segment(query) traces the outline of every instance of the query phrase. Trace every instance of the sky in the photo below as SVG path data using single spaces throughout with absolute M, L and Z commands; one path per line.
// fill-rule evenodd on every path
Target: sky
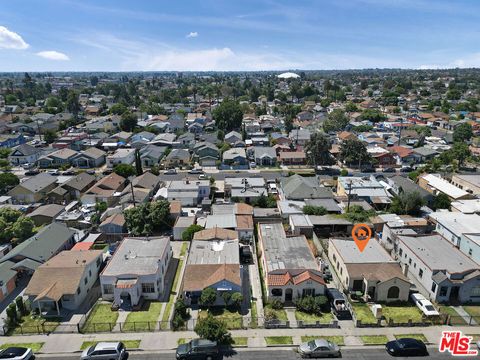
M 226 71 L 349 69 L 374 68 L 443 68 L 480 66 L 480 0 L 273 0 L 129 0 L 24 0 L 12 1 L 0 0 L 0 72 L 25 71 Z

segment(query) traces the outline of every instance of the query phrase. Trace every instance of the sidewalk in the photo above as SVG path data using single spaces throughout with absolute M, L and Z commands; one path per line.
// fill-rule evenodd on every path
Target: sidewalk
M 435 327 L 388 328 L 317 329 L 275 329 L 237 330 L 231 331 L 232 337 L 248 337 L 248 348 L 260 348 L 265 347 L 264 336 L 292 336 L 295 346 L 300 342 L 302 336 L 344 336 L 346 346 L 362 346 L 359 336 L 370 335 L 385 335 L 389 340 L 394 339 L 396 335 L 423 334 L 431 344 L 438 344 L 441 337 L 441 332 L 447 330 L 460 330 L 465 334 L 480 333 L 480 329 L 473 327 L 460 327 L 439 326 Z M 67 353 L 78 352 L 83 342 L 87 341 L 136 340 L 141 340 L 140 349 L 146 351 L 162 351 L 176 349 L 179 339 L 189 339 L 199 337 L 192 331 L 184 331 L 182 332 L 167 332 L 96 334 L 59 334 L 1 337 L 0 344 L 9 343 L 25 343 L 40 342 L 44 343 L 41 353 Z

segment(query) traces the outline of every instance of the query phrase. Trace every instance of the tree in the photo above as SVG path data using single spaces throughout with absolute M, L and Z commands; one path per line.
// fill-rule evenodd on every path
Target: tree
M 375 123 L 377 122 L 381 122 L 386 120 L 386 116 L 381 112 L 379 110 L 373 109 L 367 109 L 365 110 L 364 110 L 360 117 L 363 120 L 367 120 Z
M 198 320 L 194 330 L 200 338 L 207 339 L 211 341 L 216 341 L 220 343 L 231 343 L 231 336 L 227 329 L 226 325 L 223 321 L 219 320 L 214 317 L 209 313 L 206 317 Z
M 449 209 L 451 205 L 451 201 L 449 197 L 445 194 L 443 193 L 439 193 L 434 199 L 432 206 L 435 210 L 442 209 Z
M 136 149 L 135 154 L 135 161 L 136 175 L 139 176 L 143 174 L 143 170 L 142 166 L 140 153 L 139 149 Z
M 130 178 L 128 177 L 132 176 L 136 175 L 137 172 L 135 167 L 129 164 L 125 164 L 121 163 L 114 166 L 113 170 L 116 174 L 125 178 Z
M 473 131 L 472 126 L 468 123 L 462 123 L 456 127 L 453 133 L 453 138 L 454 142 L 462 142 L 467 141 L 471 139 L 473 135 Z
M 7 307 L 6 312 L 7 316 L 7 320 L 9 324 L 13 325 L 17 324 L 18 320 L 17 310 L 16 307 L 15 303 L 12 303 Z
M 346 139 L 341 145 L 340 156 L 340 160 L 347 164 L 354 165 L 358 164 L 360 168 L 362 163 L 371 163 L 371 157 L 367 150 L 367 149 L 363 142 L 357 139 Z
M 55 131 L 51 130 L 46 130 L 43 135 L 44 135 L 44 140 L 47 144 L 51 144 L 52 143 L 57 139 L 57 135 Z
M 76 120 L 78 118 L 78 114 L 81 108 L 79 101 L 79 95 L 76 91 L 70 90 L 68 94 L 66 102 L 66 106 L 67 110 L 71 112 L 73 115 Z
M 332 156 L 329 150 L 331 149 L 331 144 L 328 138 L 324 134 L 318 133 L 314 133 L 310 139 L 307 143 L 305 147 L 307 158 L 308 164 L 317 166 L 322 165 L 330 165 L 334 163 Z
M 26 315 L 27 311 L 26 310 L 25 304 L 22 296 L 18 296 L 15 300 L 16 306 L 21 316 Z
M 349 121 L 348 117 L 345 114 L 343 110 L 339 109 L 335 109 L 327 115 L 327 117 L 324 122 L 323 124 L 323 128 L 325 132 L 339 131 L 344 130 L 347 125 L 348 125 Z
M 223 142 L 224 141 L 224 137 L 225 137 L 224 131 L 220 130 L 218 130 L 217 133 L 217 138 L 218 140 Z
M 19 184 L 19 179 L 15 174 L 8 172 L 2 172 L 4 173 L 0 173 L 0 194 L 4 194 L 11 188 Z
M 212 288 L 208 287 L 204 289 L 203 288 L 200 298 L 200 303 L 208 307 L 214 304 L 216 300 L 217 295 L 215 290 Z
M 263 193 L 258 197 L 256 198 L 251 201 L 252 206 L 256 207 L 265 208 L 275 208 L 277 205 L 276 198 L 272 195 L 271 194 L 267 196 L 266 197 Z
M 90 83 L 92 87 L 96 87 L 99 81 L 98 77 L 96 76 L 91 76 L 90 79 Z
M 234 292 L 231 297 L 231 305 L 237 308 L 241 306 L 241 304 L 243 301 L 243 295 L 239 292 Z
M 170 204 L 166 199 L 149 203 L 137 205 L 136 207 L 125 210 L 124 213 L 126 225 L 130 233 L 135 236 L 147 236 L 151 235 L 155 232 L 171 228 L 170 211 Z
M 415 215 L 419 214 L 421 207 L 425 204 L 419 192 L 415 191 L 411 192 L 404 192 L 402 191 L 392 199 L 390 206 L 389 211 L 398 215 Z
M 204 229 L 202 226 L 195 224 L 193 224 L 183 231 L 182 236 L 182 240 L 185 241 L 190 241 L 192 240 L 195 233 Z
M 322 206 L 305 205 L 302 210 L 304 214 L 309 215 L 325 215 L 327 212 L 327 210 Z
M 350 102 L 347 103 L 345 107 L 345 111 L 348 112 L 354 112 L 358 111 L 358 108 L 355 103 L 354 103 L 350 101 Z
M 221 130 L 228 131 L 240 128 L 242 124 L 243 114 L 240 106 L 238 102 L 229 98 L 225 98 L 221 103 L 221 104 L 216 107 L 213 112 L 213 116 L 216 122 L 217 127 Z
M 34 229 L 35 225 L 32 219 L 28 218 L 24 216 L 21 216 L 12 226 L 12 231 L 14 236 L 21 242 L 27 239 L 33 235 L 34 233 Z
M 132 131 L 136 128 L 137 124 L 137 116 L 133 113 L 132 113 L 128 111 L 121 115 L 120 127 L 122 130 L 131 132 Z
M 128 110 L 128 109 L 125 105 L 121 103 L 118 103 L 111 106 L 109 111 L 111 115 L 112 114 L 121 115 L 127 112 Z
M 451 164 L 455 161 L 457 161 L 459 165 L 462 165 L 465 161 L 471 154 L 468 144 L 461 142 L 455 142 L 450 150 L 445 151 L 440 155 L 438 159 L 445 165 Z
M 375 211 L 373 210 L 368 211 L 363 209 L 361 206 L 357 205 L 352 205 L 348 211 L 344 214 L 342 216 L 349 221 L 353 223 L 364 223 L 369 220 L 370 217 L 375 215 Z

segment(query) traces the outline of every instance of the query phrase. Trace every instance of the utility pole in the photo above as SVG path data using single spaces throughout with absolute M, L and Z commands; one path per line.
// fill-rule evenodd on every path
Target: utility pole
M 348 185 L 349 183 L 349 186 L 347 198 L 347 213 L 349 212 L 350 206 L 351 193 L 352 185 L 352 180 L 349 180 Z
M 398 144 L 396 145 L 400 146 L 401 138 L 401 134 L 403 126 L 403 116 L 400 120 L 400 127 L 399 129 Z

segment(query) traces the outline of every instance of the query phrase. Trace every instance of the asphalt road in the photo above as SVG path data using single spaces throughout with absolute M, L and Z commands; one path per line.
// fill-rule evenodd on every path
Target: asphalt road
M 223 180 L 226 178 L 233 178 L 256 177 L 262 177 L 266 180 L 273 180 L 277 178 L 281 178 L 283 173 L 287 173 L 287 171 L 263 171 L 262 172 L 256 171 L 249 171 L 229 172 L 219 171 L 221 172 L 212 173 L 206 172 L 207 177 L 213 176 L 215 180 Z M 188 177 L 190 180 L 197 179 L 199 175 L 197 174 L 189 174 L 184 172 L 173 175 L 168 175 L 160 174 L 159 176 L 160 180 L 165 181 L 181 180 Z
M 301 358 L 292 350 L 286 350 L 267 349 L 263 350 L 241 350 L 236 353 L 223 355 L 223 360 L 269 360 L 273 359 L 278 360 L 298 360 Z M 342 350 L 342 359 L 369 360 L 392 359 L 408 359 L 410 358 L 400 357 L 393 358 L 386 353 L 384 349 L 357 349 L 353 350 Z M 168 353 L 148 354 L 139 352 L 130 353 L 129 360 L 175 360 L 175 356 L 174 352 Z M 439 354 L 438 351 L 432 349 L 429 356 L 421 358 L 434 360 L 447 359 L 474 359 L 471 357 L 454 357 L 448 354 Z M 75 359 L 78 360 L 80 358 L 80 354 L 64 356 L 66 355 L 38 355 L 37 358 L 71 360 Z

